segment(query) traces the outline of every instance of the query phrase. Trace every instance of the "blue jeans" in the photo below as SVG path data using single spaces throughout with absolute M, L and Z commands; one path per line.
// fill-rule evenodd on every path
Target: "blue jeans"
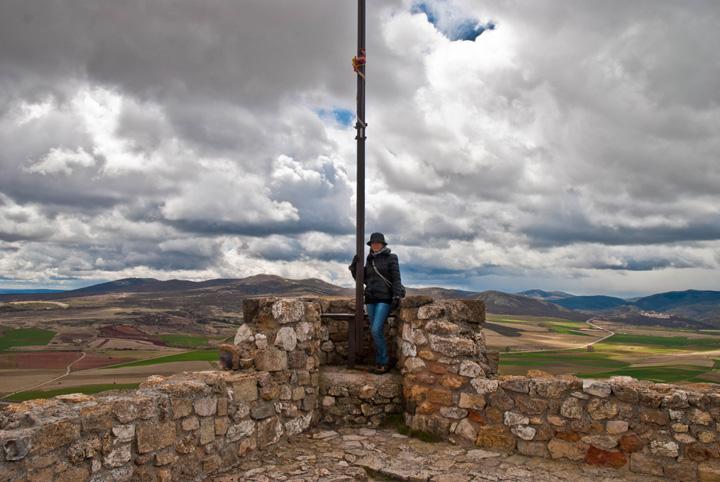
M 376 362 L 380 365 L 386 365 L 389 363 L 387 346 L 384 336 L 384 323 L 388 316 L 390 309 L 390 304 L 386 303 L 367 303 L 366 308 L 376 351 Z

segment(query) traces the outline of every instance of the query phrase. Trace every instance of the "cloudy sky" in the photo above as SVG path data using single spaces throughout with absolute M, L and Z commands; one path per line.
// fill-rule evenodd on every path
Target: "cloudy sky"
M 537 287 L 575 292 L 631 295 L 691 288 L 720 290 L 720 3 L 705 1 L 409 0 L 368 0 L 367 169 L 367 232 L 382 231 L 400 259 L 405 285 L 517 291 Z M 356 40 L 355 0 L 1 0 L 0 5 L 0 287 L 77 287 L 123 277 L 206 279 L 270 273 L 293 278 L 316 277 L 347 286 L 353 284 L 347 268 L 354 250 L 355 162 L 354 120 L 355 80 L 350 63 Z

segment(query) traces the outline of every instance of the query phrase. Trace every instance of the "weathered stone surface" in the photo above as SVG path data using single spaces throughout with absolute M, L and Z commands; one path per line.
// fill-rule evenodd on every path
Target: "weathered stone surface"
M 593 420 L 603 420 L 614 417 L 618 414 L 618 404 L 613 400 L 605 400 L 596 398 L 589 401 L 587 405 L 587 411 Z
M 688 420 L 692 423 L 703 425 L 710 425 L 713 420 L 712 416 L 708 413 L 703 411 L 696 408 L 692 408 L 687 412 Z
M 467 419 L 462 419 L 457 425 L 455 429 L 455 433 L 466 439 L 474 442 L 477 438 L 477 430 L 475 426 Z
M 303 321 L 305 314 L 305 305 L 302 300 L 292 299 L 281 299 L 272 304 L 272 313 L 274 320 L 281 324 L 292 323 L 297 323 Z
M 255 423 L 251 420 L 246 420 L 239 423 L 230 426 L 226 434 L 226 439 L 230 442 L 234 442 L 250 435 L 254 433 L 255 429 Z
M 139 423 L 136 427 L 136 431 L 137 449 L 140 454 L 145 453 L 161 449 L 169 446 L 174 443 L 176 434 L 175 423 L 170 420 L 165 422 L 145 422 Z
M 550 379 L 534 379 L 531 384 L 531 394 L 547 399 L 555 399 L 560 397 L 569 387 L 570 383 L 564 380 Z
M 157 401 L 149 397 L 135 396 L 136 397 L 119 398 L 114 400 L 112 410 L 119 422 L 126 423 L 139 419 L 148 419 L 156 415 L 157 405 Z
M 684 461 L 682 462 L 672 462 L 664 464 L 663 471 L 665 478 L 675 481 L 688 482 L 693 482 L 698 480 L 696 464 L 690 461 Z
M 581 438 L 582 442 L 591 446 L 604 450 L 610 450 L 618 446 L 618 442 L 615 437 L 608 435 L 589 435 Z
M 464 409 L 460 408 L 452 407 L 440 407 L 440 414 L 445 417 L 448 418 L 459 420 L 464 418 L 468 415 L 468 411 Z
M 618 442 L 620 449 L 624 452 L 638 452 L 644 447 L 644 443 L 642 439 L 637 435 L 632 433 L 621 436 Z
M 518 413 L 510 412 L 512 411 L 507 411 L 504 415 L 504 424 L 507 426 L 524 425 L 528 425 L 529 421 L 528 417 Z
M 255 365 L 258 370 L 272 372 L 284 370 L 288 368 L 287 352 L 270 347 L 266 349 L 258 351 L 255 357 Z
M 609 383 L 602 381 L 590 379 L 583 379 L 583 392 L 591 395 L 603 398 L 609 397 L 611 393 L 611 387 Z
M 207 444 L 215 440 L 215 436 L 214 419 L 209 417 L 205 417 L 200 419 L 200 428 L 199 432 L 200 438 L 200 444 L 203 445 Z
M 70 421 L 64 420 L 46 424 L 34 434 L 31 445 L 33 453 L 44 453 L 62 446 L 74 441 L 80 437 L 80 424 Z
M 529 393 L 530 385 L 530 380 L 525 377 L 515 376 L 504 376 L 500 382 L 500 387 L 506 390 L 519 393 Z
M 135 435 L 135 425 L 117 425 L 112 428 L 112 432 L 117 442 L 131 442 Z
M 460 408 L 477 410 L 481 410 L 485 407 L 486 403 L 484 396 L 467 393 L 462 392 L 460 395 L 458 405 Z
M 211 416 L 215 414 L 217 410 L 217 399 L 213 397 L 205 397 L 194 401 L 193 405 L 196 414 L 202 417 Z
M 456 324 L 443 319 L 436 319 L 432 320 L 425 324 L 424 328 L 426 332 L 433 334 L 446 335 L 458 335 L 461 331 L 461 327 Z
M 303 342 L 310 340 L 313 336 L 313 324 L 306 322 L 300 322 L 295 329 L 296 336 L 298 341 Z
M 358 397 L 361 399 L 365 400 L 374 397 L 377 392 L 377 388 L 375 386 L 366 384 L 366 385 L 361 386 L 358 392 Z
M 583 408 L 582 402 L 575 397 L 568 398 L 562 403 L 560 411 L 561 415 L 573 419 L 578 419 L 582 418 Z
M 641 422 L 648 423 L 652 423 L 665 426 L 669 423 L 669 419 L 668 415 L 665 411 L 661 410 L 650 409 L 644 408 L 639 409 L 639 418 Z
M 630 467 L 633 472 L 650 475 L 663 476 L 663 471 L 662 464 L 658 461 L 645 455 L 638 453 L 632 453 L 630 460 Z
M 555 459 L 560 458 L 565 458 L 576 461 L 583 460 L 585 456 L 585 450 L 580 447 L 577 443 L 556 438 L 552 438 L 548 444 L 548 450 L 551 457 Z
M 545 400 L 534 398 L 524 394 L 514 395 L 515 410 L 516 410 L 522 413 L 533 415 L 539 415 L 545 413 L 548 407 L 548 402 Z
M 666 395 L 662 400 L 662 407 L 667 408 L 675 409 L 682 408 L 687 408 L 689 404 L 687 392 L 683 390 L 674 390 L 670 395 Z
M 517 451 L 521 454 L 532 457 L 549 457 L 549 452 L 545 443 L 543 442 L 535 442 L 523 440 L 517 440 Z
M 621 420 L 612 420 L 607 422 L 606 423 L 606 431 L 610 434 L 620 434 L 628 431 L 629 425 L 627 421 Z
M 295 350 L 298 340 L 294 328 L 285 326 L 287 327 L 281 327 L 278 331 L 275 338 L 274 345 L 286 351 L 290 351 Z
M 259 333 L 254 336 L 255 344 L 256 348 L 260 350 L 263 350 L 267 348 L 268 344 L 267 336 L 263 334 Z
M 516 440 L 507 428 L 503 426 L 491 425 L 479 427 L 478 434 L 476 441 L 476 445 L 485 448 L 489 448 L 507 452 L 512 452 L 515 448 Z
M 155 458 L 154 465 L 157 466 L 164 466 L 175 463 L 178 459 L 178 456 L 171 450 L 164 450 L 155 454 Z
M 471 384 L 476 391 L 480 395 L 484 395 L 494 393 L 498 390 L 499 386 L 499 382 L 496 380 L 492 380 L 484 378 L 478 377 L 471 380 Z
M 297 417 L 285 423 L 285 432 L 289 435 L 293 435 L 298 434 L 304 431 L 309 427 L 312 420 L 312 413 L 309 413 L 303 416 Z
M 465 356 L 472 356 L 476 354 L 476 346 L 473 340 L 464 337 L 454 336 L 444 336 L 429 334 L 429 340 L 430 346 L 433 351 L 441 353 L 446 356 L 452 357 Z
M 720 463 L 716 461 L 711 462 L 701 463 L 698 466 L 698 480 L 701 482 L 720 482 Z
M 480 365 L 472 361 L 467 360 L 463 360 L 460 364 L 458 373 L 462 376 L 473 378 L 480 376 L 486 375 Z
M 82 424 L 82 432 L 90 432 L 105 431 L 111 429 L 112 425 L 112 419 L 111 406 L 106 404 L 96 404 L 82 408 L 80 412 L 80 417 Z
M 258 404 L 251 408 L 250 413 L 251 417 L 256 420 L 268 418 L 276 414 L 274 403 L 268 402 L 258 403 Z
M 679 454 L 679 447 L 676 442 L 670 441 L 652 440 L 650 443 L 650 451 L 655 455 L 670 457 L 677 457 Z
M 444 314 L 444 308 L 434 303 L 428 305 L 422 306 L 418 309 L 417 314 L 417 318 L 420 320 L 425 320 L 442 317 Z
M 533 440 L 536 433 L 536 429 L 532 427 L 528 426 L 518 425 L 520 426 L 514 426 L 511 428 L 511 432 L 516 435 L 521 439 L 527 441 Z
M 585 459 L 585 462 L 591 465 L 595 465 L 608 466 L 618 468 L 624 466 L 627 462 L 626 456 L 621 452 L 604 450 L 595 446 L 590 446 L 587 451 Z
M 234 343 L 236 346 L 249 341 L 253 341 L 254 337 L 254 334 L 251 328 L 246 324 L 242 324 L 238 329 L 234 338 Z
M 278 417 L 272 417 L 258 422 L 256 429 L 257 431 L 257 443 L 259 447 L 265 447 L 279 441 L 283 433 L 283 426 Z
M 104 466 L 108 468 L 113 468 L 121 466 L 130 461 L 132 457 L 131 444 L 122 444 L 114 447 L 111 452 L 104 457 L 103 462 Z
M 410 358 L 406 359 L 403 368 L 403 373 L 410 373 L 417 372 L 426 368 L 426 363 L 422 359 L 415 357 Z

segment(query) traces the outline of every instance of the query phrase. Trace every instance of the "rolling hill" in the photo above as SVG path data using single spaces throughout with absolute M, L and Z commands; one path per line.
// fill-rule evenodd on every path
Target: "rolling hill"
M 485 301 L 487 312 L 497 314 L 542 316 L 553 317 L 579 321 L 584 321 L 590 317 L 586 314 L 565 308 L 554 303 L 524 296 L 504 293 L 497 291 L 485 291 L 475 296 L 475 299 L 480 299 Z

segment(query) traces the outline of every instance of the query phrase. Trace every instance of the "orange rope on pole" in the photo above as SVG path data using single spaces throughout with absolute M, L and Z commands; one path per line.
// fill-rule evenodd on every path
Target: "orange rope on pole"
M 366 58 L 365 49 L 362 48 L 360 57 L 356 56 L 352 57 L 352 62 L 353 70 L 361 77 L 365 80 L 365 76 L 361 69 L 366 65 Z

